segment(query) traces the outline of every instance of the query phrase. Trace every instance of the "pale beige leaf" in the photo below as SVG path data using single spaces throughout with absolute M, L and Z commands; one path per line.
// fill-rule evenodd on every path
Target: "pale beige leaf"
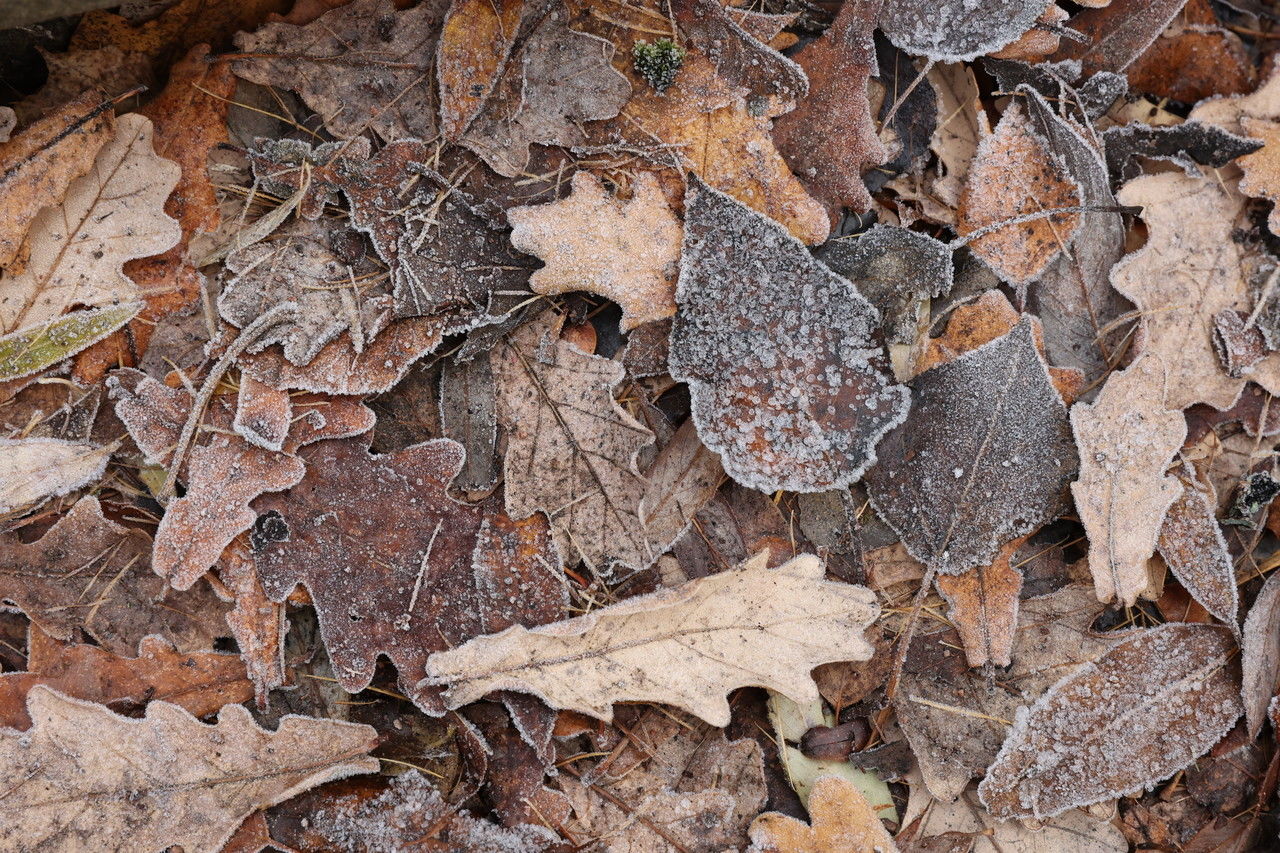
M 1280 574 L 1273 573 L 1268 578 L 1247 617 L 1244 628 L 1242 655 L 1242 695 L 1250 738 L 1256 738 L 1267 715 L 1267 708 L 1276 692 L 1277 684 L 1280 679 Z
M 1125 371 L 1111 374 L 1094 404 L 1076 404 L 1069 413 L 1081 461 L 1080 478 L 1071 486 L 1078 513 L 1089 539 L 1089 564 L 1099 602 L 1118 600 L 1131 607 L 1148 583 L 1146 564 L 1154 552 L 1165 513 L 1182 492 L 1178 480 L 1164 473 L 1186 436 L 1186 424 L 1180 412 L 1164 409 L 1166 371 L 1160 356 L 1147 353 Z
M 115 446 L 100 446 L 70 442 L 54 438 L 27 438 L 23 439 L 0 439 L 0 512 L 6 512 L 52 495 L 64 495 L 98 478 L 103 472 Z
M 896 853 L 898 847 L 881 822 L 878 815 L 855 785 L 834 776 L 826 776 L 817 781 L 809 798 L 810 826 L 778 812 L 768 812 L 757 817 L 751 827 L 752 853 L 831 853 L 835 851 L 874 851 L 878 853 Z
M 609 721 L 614 701 L 656 701 L 680 707 L 719 727 L 729 724 L 731 711 L 725 695 L 737 686 L 766 686 L 802 703 L 820 698 L 809 672 L 819 664 L 843 660 L 868 660 L 874 652 L 862 634 L 879 613 L 873 593 L 863 587 L 823 580 L 823 563 L 811 555 L 801 555 L 775 570 L 767 569 L 763 553 L 735 569 L 597 610 L 586 615 L 530 630 L 517 626 L 498 634 L 479 637 L 453 650 L 434 654 L 427 662 L 428 683 L 451 685 L 446 695 L 450 707 L 458 707 L 495 690 L 512 689 L 534 693 L 555 708 L 578 710 Z
M 216 725 L 204 725 L 180 707 L 163 701 L 151 702 L 143 719 L 124 718 L 97 704 L 71 699 L 43 685 L 32 688 L 27 705 L 34 726 L 27 733 L 0 729 L 0 750 L 6 818 L 0 825 L 0 846 L 10 851 L 161 850 L 178 844 L 188 853 L 215 852 L 251 812 L 279 802 L 326 781 L 378 769 L 379 763 L 365 754 L 378 743 L 376 731 L 369 726 L 294 716 L 283 717 L 275 733 L 260 728 L 242 705 L 225 705 Z
M 926 77 L 937 95 L 937 127 L 930 141 L 930 147 L 938 156 L 938 175 L 931 190 L 943 203 L 949 215 L 954 216 L 951 209 L 958 204 L 967 174 L 981 138 L 979 90 L 973 71 L 969 66 L 961 63 L 944 63 L 933 65 Z
M 610 196 L 600 179 L 583 170 L 573 175 L 571 196 L 549 204 L 510 208 L 506 214 L 513 228 L 509 238 L 516 249 L 540 257 L 547 265 L 533 274 L 528 283 L 534 292 L 551 295 L 583 290 L 617 302 L 623 308 L 622 328 L 627 331 L 643 323 L 674 316 L 676 308 L 674 297 L 683 227 L 670 208 L 652 173 L 639 173 L 632 182 L 632 197 L 624 202 Z
M 114 138 L 103 146 L 89 172 L 72 182 L 62 204 L 45 209 L 32 223 L 27 240 L 30 256 L 23 268 L 6 273 L 0 281 L 0 333 L 49 322 L 74 305 L 98 306 L 135 300 L 140 296 L 138 286 L 121 272 L 124 261 L 162 253 L 177 243 L 181 234 L 178 222 L 163 212 L 164 203 L 180 177 L 180 166 L 154 154 L 151 122 L 141 115 L 129 114 L 118 119 Z
M 646 485 L 637 512 L 651 549 L 658 554 L 668 550 L 688 529 L 698 511 L 714 496 L 725 477 L 718 455 L 706 447 L 698 438 L 694 421 L 691 417 L 676 432 L 645 473 Z

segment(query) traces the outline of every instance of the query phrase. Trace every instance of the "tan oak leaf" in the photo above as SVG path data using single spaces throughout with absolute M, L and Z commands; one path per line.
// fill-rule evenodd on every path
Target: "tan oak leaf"
M 817 781 L 810 794 L 808 804 L 811 826 L 778 812 L 767 812 L 757 817 L 751 826 L 752 853 L 829 853 L 833 851 L 876 851 L 880 853 L 896 853 L 898 848 L 868 800 L 853 783 L 836 776 L 824 776 Z
M 874 651 L 862 635 L 879 614 L 874 595 L 864 587 L 825 580 L 822 561 L 811 555 L 801 555 L 775 570 L 768 569 L 764 552 L 734 569 L 596 610 L 589 614 L 531 630 L 516 626 L 501 633 L 478 637 L 454 649 L 433 655 L 427 662 L 428 683 L 450 685 L 445 698 L 451 707 L 461 706 L 495 690 L 511 689 L 535 693 L 552 707 L 580 711 L 611 721 L 614 701 L 662 702 L 680 707 L 718 727 L 730 723 L 729 690 L 746 685 L 765 686 L 804 704 L 820 698 L 809 672 L 822 663 L 869 659 Z

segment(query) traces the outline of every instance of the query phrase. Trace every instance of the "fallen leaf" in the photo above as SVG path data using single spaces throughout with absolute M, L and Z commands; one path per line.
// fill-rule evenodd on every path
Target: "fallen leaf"
M 1187 103 L 1194 103 L 1210 97 L 1241 94 L 1253 90 L 1256 74 L 1254 63 L 1240 37 L 1221 25 L 1207 0 L 1190 0 L 1172 22 L 1125 71 L 1132 90 Z
M 650 172 L 637 175 L 632 184 L 632 197 L 624 202 L 610 197 L 599 179 L 582 170 L 572 177 L 572 195 L 552 204 L 510 208 L 506 215 L 512 226 L 510 241 L 517 250 L 540 257 L 547 265 L 533 274 L 528 283 L 533 292 L 552 295 L 584 290 L 617 302 L 623 308 L 622 329 L 628 331 L 644 323 L 672 316 L 676 309 L 674 298 L 682 232 L 681 225 L 668 206 L 656 180 Z
M 577 710 L 611 721 L 615 701 L 656 701 L 678 706 L 717 726 L 728 725 L 730 708 L 724 695 L 731 689 L 749 684 L 766 686 L 803 701 L 819 698 L 808 671 L 822 663 L 870 658 L 872 651 L 861 636 L 878 612 L 873 595 L 866 588 L 822 580 L 822 562 L 806 554 L 773 571 L 766 568 L 762 554 L 736 569 L 593 611 L 587 615 L 531 630 L 516 625 L 501 634 L 479 637 L 455 649 L 435 653 L 427 662 L 427 684 L 449 685 L 445 700 L 454 708 L 500 688 L 532 692 L 553 707 Z M 818 632 L 833 639 L 819 648 L 807 641 Z M 812 601 L 823 601 L 822 611 L 814 612 Z
M 127 302 L 119 305 L 76 311 L 27 330 L 12 333 L 0 337 L 0 381 L 7 381 L 29 376 L 88 348 L 110 335 L 137 315 L 145 307 L 143 302 Z
M 1180 483 L 1180 493 L 1165 515 L 1157 544 L 1161 557 L 1189 594 L 1212 615 L 1234 629 L 1238 624 L 1238 594 L 1233 560 L 1216 517 L 1217 500 L 1211 485 L 1201 482 L 1192 466 L 1184 461 L 1181 469 L 1174 472 Z
M 250 33 L 238 33 L 235 42 L 243 53 L 232 65 L 238 77 L 263 85 L 295 89 L 304 102 L 323 119 L 326 127 L 336 136 L 346 140 L 369 128 L 387 142 L 408 139 L 429 140 L 436 135 L 437 100 L 432 69 L 437 30 L 444 13 L 443 3 L 431 2 L 398 12 L 390 0 L 357 0 L 326 13 L 303 27 L 281 22 L 267 24 Z
M 173 61 L 201 42 L 212 44 L 217 50 L 225 48 L 232 34 L 239 30 L 252 30 L 272 13 L 281 11 L 288 4 L 286 0 L 242 0 L 232 3 L 211 3 L 207 0 L 178 0 L 138 23 L 123 15 L 97 9 L 87 12 L 79 22 L 71 43 L 73 48 L 97 48 L 115 44 L 123 50 L 149 54 L 161 67 Z
M 293 409 L 290 396 L 287 392 L 276 389 L 250 377 L 242 376 L 238 391 L 232 428 L 236 434 L 250 444 L 260 449 L 278 452 L 283 450 L 292 424 Z
M 578 555 L 603 572 L 615 562 L 637 570 L 649 567 L 671 543 L 652 549 L 640 520 L 639 503 L 647 486 L 638 469 L 637 454 L 654 443 L 654 435 L 613 400 L 614 389 L 624 376 L 620 363 L 585 353 L 572 344 L 556 338 L 551 316 L 519 328 L 501 340 L 490 356 L 497 390 L 498 417 L 508 441 L 504 467 L 507 511 L 516 519 L 547 512 L 562 554 Z
M 260 542 L 253 557 L 265 591 L 272 601 L 284 601 L 299 583 L 306 585 L 316 606 L 322 636 L 340 685 L 349 692 L 358 692 L 370 684 L 379 654 L 385 654 L 399 670 L 401 687 L 423 709 L 438 716 L 444 710 L 434 692 L 418 685 L 429 653 L 521 621 L 540 622 L 558 618 L 565 608 L 565 590 L 546 521 L 538 514 L 516 523 L 500 511 L 500 494 L 479 505 L 457 504 L 445 492 L 463 462 L 462 446 L 446 439 L 431 440 L 388 455 L 370 455 L 365 438 L 321 442 L 301 451 L 307 476 L 289 491 L 257 498 L 252 508 L 261 515 L 275 512 L 276 534 Z
M 767 812 L 756 818 L 751 827 L 752 853 L 826 853 L 839 850 L 896 852 L 898 848 L 861 792 L 853 785 L 837 777 L 827 776 L 818 780 L 809 797 L 810 826 L 778 812 Z
M 1026 107 L 1016 101 L 1001 117 L 995 128 L 981 138 L 957 207 L 957 231 L 962 237 L 1011 219 L 1058 208 L 1078 207 L 1083 203 L 1081 186 L 1051 149 L 1034 124 Z M 1022 295 L 1067 245 L 1080 223 L 1080 213 L 1063 213 L 1001 227 L 971 240 L 970 249 Z
M 957 575 L 935 577 L 934 585 L 949 605 L 948 617 L 960 635 L 969 667 L 974 668 L 990 663 L 996 666 L 1007 667 L 1011 660 L 1023 581 L 1022 574 L 1010 564 L 1027 537 L 1019 537 L 1005 545 L 990 565 L 975 567 Z
M 525 6 L 524 0 L 501 0 L 497 4 L 479 0 L 453 0 L 443 21 L 436 51 L 435 64 L 439 87 L 441 132 L 447 140 L 455 141 L 462 137 L 482 110 L 493 91 L 516 43 Z
M 1186 425 L 1180 411 L 1165 409 L 1166 371 L 1159 356 L 1146 354 L 1122 372 L 1111 373 L 1095 403 L 1074 405 L 1069 415 L 1080 456 L 1080 476 L 1071 486 L 1076 508 L 1089 540 L 1089 564 L 1099 602 L 1116 600 L 1131 608 L 1148 585 L 1147 562 L 1155 551 L 1165 514 L 1183 492 L 1178 482 L 1164 473 L 1186 436 Z
M 1086 8 L 1071 18 L 1067 26 L 1085 36 L 1084 40 L 1066 39 L 1050 60 L 1080 60 L 1082 74 L 1087 77 L 1101 71 L 1121 73 L 1136 60 L 1166 28 L 1188 0 L 1112 0 L 1108 4 L 1095 8 Z
M 1142 174 L 1138 159 L 1143 158 L 1173 162 L 1194 178 L 1201 175 L 1200 165 L 1219 168 L 1242 156 L 1253 153 L 1262 147 L 1262 143 L 1200 120 L 1191 120 L 1170 126 L 1154 126 L 1136 122 L 1106 129 L 1102 135 L 1105 144 L 1107 169 L 1127 182 Z
M 27 232 L 43 207 L 62 198 L 74 180 L 90 170 L 100 149 L 114 134 L 115 126 L 113 106 L 100 91 L 91 89 L 25 128 L 0 148 L 0 248 L 0 268 L 7 267 L 17 256 Z
M 22 439 L 0 439 L 0 512 L 7 512 L 30 505 L 46 497 L 66 495 L 101 477 L 115 447 L 72 442 L 54 438 L 26 438 Z
M 84 846 L 157 850 L 176 844 L 189 851 L 217 851 L 249 814 L 323 782 L 352 774 L 376 772 L 379 763 L 365 754 L 377 744 L 377 733 L 370 726 L 286 716 L 275 733 L 260 728 L 242 706 L 227 705 L 215 726 L 205 726 L 176 704 L 152 701 L 142 721 L 117 716 L 102 706 L 69 698 L 40 685 L 30 691 L 27 708 L 33 723 L 29 732 L 0 731 L 10 818 L 0 830 L 0 838 L 8 849 L 78 849 Z
M 876 446 L 885 433 L 903 420 L 908 392 L 892 381 L 882 349 L 873 338 L 878 314 L 851 284 L 814 259 L 777 224 L 693 177 L 686 199 L 686 227 L 669 366 L 673 378 L 690 383 L 693 415 L 702 442 L 719 454 L 728 474 L 747 486 L 761 490 L 823 491 L 854 483 L 876 459 Z M 767 315 L 780 320 L 763 327 L 757 320 Z
M 233 608 L 226 616 L 226 623 L 239 649 L 259 709 L 267 708 L 269 691 L 285 684 L 284 653 L 285 632 L 288 627 L 283 606 L 268 599 L 262 587 L 246 537 L 240 535 L 224 550 L 217 567 L 217 577 L 235 598 Z
M 981 55 L 998 51 L 1016 40 L 1031 28 L 1052 0 L 1001 0 L 975 5 L 959 0 L 944 0 L 937 2 L 922 0 L 896 0 L 883 4 L 878 21 L 879 28 L 897 47 L 915 56 L 922 56 L 933 62 L 957 62 L 971 60 Z
M 64 52 L 52 52 L 36 46 L 37 51 L 47 70 L 46 84 L 35 92 L 14 102 L 14 110 L 24 123 L 33 122 L 56 111 L 65 104 L 78 98 L 88 90 L 115 96 L 143 87 L 149 88 L 155 83 L 151 59 L 142 52 L 123 50 L 113 44 L 90 49 L 71 47 Z
M 1163 779 L 1203 754 L 1233 725 L 1241 713 L 1237 675 L 1230 664 L 1237 651 L 1231 631 L 1223 627 L 1169 623 L 1139 633 L 1057 682 L 1028 710 L 1021 711 L 1003 747 L 978 789 L 983 803 L 996 817 L 1046 818 L 1080 806 L 1134 793 Z
M 446 360 L 441 369 L 439 410 L 442 436 L 457 441 L 466 450 L 466 462 L 453 482 L 454 487 L 464 492 L 489 490 L 497 483 L 500 469 L 497 447 L 498 438 L 496 389 L 489 358 L 481 357 L 465 362 Z
M 1267 716 L 1268 708 L 1280 683 L 1280 583 L 1274 574 L 1267 578 L 1245 621 L 1242 646 L 1242 686 L 1241 691 L 1250 739 L 1256 739 Z
M 688 419 L 662 448 L 654 462 L 645 471 L 646 486 L 637 508 L 637 514 L 652 551 L 666 551 L 689 530 L 697 514 L 715 495 L 724 479 L 724 472 L 718 457 L 699 440 L 693 420 Z
M 39 539 L 26 545 L 10 536 L 0 541 L 0 594 L 24 612 L 42 630 L 61 641 L 75 640 L 81 629 L 114 655 L 135 656 L 143 636 L 159 634 L 183 652 L 213 648 L 215 639 L 227 633 L 223 617 L 228 609 L 205 584 L 185 592 L 173 592 L 150 568 L 151 543 L 141 531 L 122 527 L 106 519 L 96 497 L 83 497 Z
M 949 224 L 954 222 L 953 208 L 958 204 L 971 164 L 983 135 L 983 125 L 980 118 L 979 91 L 972 69 L 964 64 L 954 63 L 935 64 L 928 72 L 927 78 L 937 94 L 937 127 L 930 141 L 930 148 L 938 156 L 937 177 L 931 188 L 945 206 L 942 210 L 951 218 Z
M 919 374 L 911 383 L 914 400 L 906 420 L 879 444 L 879 462 L 865 477 L 875 510 L 900 536 L 910 554 L 942 574 L 956 574 L 975 566 L 991 564 L 1003 544 L 1050 521 L 1062 507 L 1065 485 L 1073 479 L 1079 462 L 1064 407 L 1035 345 L 1032 323 L 1026 318 L 1009 333 L 955 360 Z
M 155 700 L 173 703 L 199 718 L 213 714 L 225 705 L 245 702 L 253 693 L 239 656 L 212 652 L 179 653 L 171 644 L 156 636 L 143 637 L 136 658 L 118 656 L 90 644 L 60 644 L 32 628 L 27 671 L 0 674 L 0 726 L 26 731 L 33 724 L 27 712 L 27 697 L 34 687 L 41 684 L 71 698 L 102 704 L 120 713 L 138 709 Z

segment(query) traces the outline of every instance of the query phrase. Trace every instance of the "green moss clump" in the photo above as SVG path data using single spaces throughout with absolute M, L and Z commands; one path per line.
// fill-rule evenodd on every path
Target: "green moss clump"
M 636 42 L 633 49 L 634 68 L 652 87 L 658 93 L 662 95 L 673 83 L 688 51 L 676 44 L 669 38 L 664 37 L 651 44 L 643 40 Z

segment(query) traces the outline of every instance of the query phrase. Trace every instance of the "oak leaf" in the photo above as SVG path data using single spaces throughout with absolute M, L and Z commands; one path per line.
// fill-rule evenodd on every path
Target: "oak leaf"
M 1166 371 L 1158 355 L 1145 355 L 1124 371 L 1111 374 L 1094 404 L 1078 404 L 1071 409 L 1070 418 L 1080 457 L 1080 476 L 1071 486 L 1077 511 L 1089 539 L 1089 561 L 1099 602 L 1118 601 L 1130 607 L 1148 586 L 1147 562 L 1154 552 L 1165 514 L 1182 492 L 1177 480 L 1164 473 L 1186 437 L 1186 425 L 1180 411 L 1165 409 Z
M 246 56 L 234 61 L 235 74 L 257 84 L 294 89 L 312 110 L 321 116 L 327 128 L 338 138 L 356 137 L 367 127 L 389 142 L 405 139 L 432 139 L 436 132 L 437 98 L 433 87 L 432 60 L 444 9 L 441 3 L 431 1 L 403 11 L 396 10 L 391 0 L 359 0 L 332 10 L 303 27 L 281 22 L 267 24 L 250 33 L 237 34 L 236 43 Z
M 1137 633 L 1102 656 L 1060 679 L 1028 710 L 1020 710 L 1007 740 L 978 788 L 982 802 L 995 817 L 1048 818 L 1074 808 L 1129 794 L 1150 786 L 1197 759 L 1222 737 L 1240 717 L 1239 676 L 1231 663 L 1237 652 L 1231 630 L 1217 626 L 1169 623 Z
M 819 779 L 810 793 L 808 803 L 811 825 L 807 825 L 793 818 L 777 812 L 767 812 L 757 817 L 751 826 L 752 853 L 829 853 L 836 851 L 874 851 L 880 853 L 896 853 L 898 847 L 867 800 L 854 784 L 835 776 L 826 776 Z
M 446 439 L 431 440 L 387 455 L 369 454 L 366 437 L 319 442 L 299 452 L 308 469 L 301 483 L 287 491 L 258 498 L 252 506 L 260 515 L 274 513 L 274 534 L 260 540 L 253 556 L 267 596 L 281 602 L 301 583 L 306 586 L 316 606 L 322 636 L 340 685 L 349 692 L 358 692 L 370 684 L 379 654 L 385 654 L 399 670 L 402 687 L 421 708 L 437 715 L 444 712 L 435 691 L 416 686 L 429 653 L 520 621 L 541 622 L 558 618 L 566 605 L 558 557 L 545 520 L 539 513 L 517 523 L 502 512 L 500 494 L 478 505 L 456 503 L 445 490 L 464 462 L 461 445 Z
M 121 713 L 141 708 L 153 700 L 173 703 L 197 717 L 205 717 L 226 705 L 244 702 L 252 695 L 252 687 L 246 676 L 245 667 L 237 655 L 209 652 L 180 653 L 164 639 L 153 636 L 143 638 L 136 658 L 118 656 L 95 646 L 80 643 L 60 644 L 33 627 L 28 648 L 27 671 L 0 674 L 0 727 L 24 730 L 32 725 L 26 708 L 28 694 L 37 685 L 44 685 L 72 698 L 98 703 Z
M 872 502 L 880 516 L 898 533 L 911 555 L 943 574 L 955 574 L 975 566 L 990 564 L 1005 542 L 1032 531 L 1053 518 L 1063 506 L 1062 495 L 1077 470 L 1078 460 L 1064 405 L 1037 350 L 1031 319 L 1023 319 L 1012 331 L 956 359 L 920 374 L 910 383 L 914 400 L 906 421 L 880 442 L 878 463 L 866 476 Z
M 33 123 L 0 148 L 0 256 L 0 268 L 6 267 L 17 257 L 24 238 L 33 221 L 44 206 L 60 200 L 74 179 L 89 171 L 99 150 L 113 135 L 115 124 L 113 106 L 100 91 L 89 90 Z
M 525 5 L 524 0 L 500 0 L 496 3 L 479 0 L 453 0 L 443 21 L 436 51 L 435 64 L 439 87 L 441 133 L 447 140 L 456 141 L 464 134 L 481 111 L 493 90 L 516 42 Z
M 378 770 L 378 762 L 366 755 L 378 742 L 372 727 L 287 715 L 274 733 L 260 728 L 242 706 L 226 705 L 216 725 L 204 725 L 179 706 L 159 701 L 151 703 L 141 721 L 118 716 L 100 705 L 68 698 L 44 686 L 35 686 L 28 697 L 28 711 L 33 722 L 29 732 L 0 731 L 0 754 L 3 758 L 8 818 L 0 829 L 0 844 L 11 850 L 163 849 L 176 844 L 190 851 L 218 851 L 248 814 L 329 780 Z
M 53 321 L 75 305 L 97 306 L 132 301 L 139 295 L 138 286 L 120 271 L 125 261 L 162 252 L 175 244 L 181 235 L 178 223 L 162 211 L 164 202 L 180 176 L 177 164 L 156 156 L 152 147 L 150 121 L 135 113 L 117 119 L 115 136 L 99 150 L 91 170 L 71 183 L 60 205 L 44 209 L 33 221 L 23 252 L 27 255 L 25 264 L 8 268 L 0 282 L 5 294 L 0 299 L 0 330 L 7 333 Z
M 687 194 L 685 235 L 669 364 L 672 377 L 690 384 L 693 416 L 702 442 L 720 455 L 726 471 L 741 483 L 762 490 L 824 491 L 854 483 L 875 460 L 877 442 L 906 414 L 908 391 L 892 381 L 882 346 L 873 337 L 879 318 L 875 308 L 847 281 L 816 260 L 778 224 L 693 177 Z M 769 326 L 758 324 L 761 317 L 777 318 Z
M 451 708 L 461 706 L 494 690 L 511 689 L 533 693 L 553 707 L 577 710 L 611 721 L 614 701 L 651 701 L 675 705 L 717 726 L 728 725 L 730 713 L 726 695 L 733 688 L 749 685 L 766 686 L 804 703 L 820 698 L 809 671 L 824 662 L 870 659 L 873 651 L 861 635 L 879 613 L 873 594 L 863 587 L 823 580 L 822 562 L 805 554 L 776 569 L 767 569 L 764 553 L 733 570 L 593 611 L 587 615 L 531 630 L 515 626 L 499 634 L 479 637 L 449 651 L 437 652 L 427 661 L 427 684 L 450 685 L 445 697 Z M 814 635 L 831 638 L 820 646 L 811 643 Z
M 610 197 L 599 179 L 584 170 L 573 175 L 569 198 L 545 205 L 510 208 L 506 215 L 512 226 L 510 241 L 517 250 L 540 257 L 547 265 L 531 275 L 528 286 L 535 292 L 552 295 L 584 290 L 617 302 L 623 308 L 622 328 L 625 332 L 643 323 L 672 316 L 676 309 L 674 298 L 682 232 L 680 222 L 671 211 L 652 173 L 640 173 L 632 183 L 632 197 L 625 202 Z

